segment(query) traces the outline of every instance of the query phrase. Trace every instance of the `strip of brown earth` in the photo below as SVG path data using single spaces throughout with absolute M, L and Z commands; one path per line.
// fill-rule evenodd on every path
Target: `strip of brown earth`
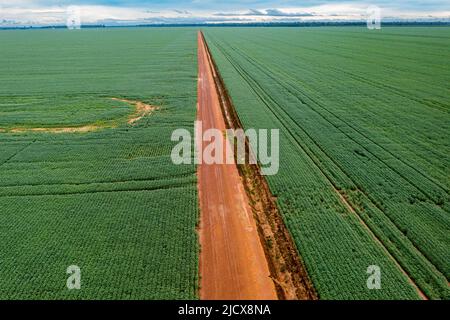
M 318 299 L 317 294 L 309 278 L 304 265 L 300 257 L 290 234 L 285 225 L 276 205 L 276 199 L 272 196 L 267 182 L 262 175 L 258 165 L 251 165 L 250 164 L 237 166 L 248 197 L 253 214 L 256 220 L 260 241 L 264 250 L 270 270 L 271 276 L 275 284 L 277 294 L 280 299 Z M 199 34 L 207 52 L 207 59 L 213 74 L 216 89 L 219 93 L 221 110 L 228 129 L 236 129 L 243 128 L 223 81 L 212 58 L 206 43 L 202 34 Z M 247 153 L 249 148 L 247 140 Z
M 131 115 L 129 117 L 128 124 L 132 124 L 138 121 L 145 116 L 150 114 L 152 112 L 159 109 L 159 107 L 143 103 L 143 102 L 139 101 L 123 99 L 115 98 L 110 98 L 113 100 L 128 103 L 134 105 L 136 108 L 135 112 Z
M 107 128 L 113 128 L 118 126 L 115 124 L 106 124 L 102 125 L 96 124 L 91 124 L 87 125 L 71 127 L 38 127 L 34 128 L 24 127 L 18 127 L 7 130 L 7 129 L 0 128 L 0 132 L 20 133 L 31 132 L 54 133 L 58 134 L 61 133 L 85 133 Z M 130 115 L 129 115 L 127 123 L 131 125 L 135 123 L 152 112 L 159 109 L 159 107 L 147 104 L 140 101 L 124 99 L 116 98 L 110 98 L 111 100 L 123 102 L 130 104 L 135 106 L 135 111 Z
M 99 129 L 104 127 L 102 127 L 97 125 L 85 125 L 87 126 L 76 127 L 72 127 L 50 128 L 41 127 L 35 128 L 30 128 L 22 127 L 14 128 L 8 131 L 8 132 L 15 133 L 34 132 L 55 133 L 82 133 L 91 132 Z
M 200 299 L 209 299 L 252 300 L 261 299 L 277 299 L 275 286 L 271 278 L 263 247 L 259 239 L 258 230 L 247 195 L 236 165 L 224 164 L 209 164 L 201 163 L 198 168 L 198 185 L 200 204 L 200 223 L 199 234 L 201 247 L 200 258 Z M 200 33 L 198 39 L 198 120 L 202 121 L 203 130 L 212 129 L 217 129 L 223 132 L 226 128 L 225 121 L 222 114 L 219 96 L 215 86 L 213 71 L 208 61 L 208 53 Z M 228 143 L 223 136 L 223 143 Z M 204 146 L 199 149 L 203 152 Z

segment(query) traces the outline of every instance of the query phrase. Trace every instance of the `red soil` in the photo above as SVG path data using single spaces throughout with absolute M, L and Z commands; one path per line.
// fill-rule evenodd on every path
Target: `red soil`
M 200 201 L 201 218 L 199 231 L 201 248 L 200 261 L 200 299 L 277 299 L 274 283 L 271 279 L 268 265 L 262 245 L 260 241 L 255 220 L 240 176 L 236 165 L 218 164 L 200 164 L 198 171 L 198 185 Z M 198 45 L 199 78 L 198 83 L 198 120 L 202 121 L 204 130 L 214 128 L 224 131 L 226 128 L 219 101 L 219 95 L 216 89 L 208 54 L 201 34 L 199 32 Z

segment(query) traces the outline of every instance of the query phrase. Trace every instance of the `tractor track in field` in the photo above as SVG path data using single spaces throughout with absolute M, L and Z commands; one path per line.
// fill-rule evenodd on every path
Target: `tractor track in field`
M 448 109 L 443 106 L 437 105 L 434 103 L 411 97 L 410 93 L 406 91 L 393 86 L 382 83 L 378 81 L 370 80 L 370 82 L 366 79 L 359 77 L 360 81 L 368 83 L 378 88 L 385 90 L 387 90 L 396 95 L 418 103 L 436 110 L 446 113 L 448 113 Z M 343 72 L 351 76 L 356 76 L 356 75 L 341 68 L 334 67 L 333 69 L 339 72 Z M 308 50 L 314 53 L 326 53 L 325 51 L 316 49 L 303 47 L 303 49 Z M 345 59 L 350 59 L 353 57 L 346 55 L 340 54 L 341 57 Z M 287 44 L 287 41 L 277 40 L 281 43 Z M 396 71 L 402 71 L 404 70 L 398 69 Z M 390 68 L 393 66 L 389 66 Z
M 262 248 L 265 258 L 278 298 L 283 299 L 317 299 L 317 295 L 307 274 L 306 270 L 290 235 L 276 206 L 276 200 L 271 194 L 268 184 L 261 175 L 259 165 L 233 165 L 247 198 L 247 204 L 250 208 L 250 214 L 254 217 L 256 230 L 254 236 Z M 212 73 L 212 81 L 219 98 L 217 106 L 223 118 L 223 129 L 235 129 L 243 127 L 235 111 L 222 79 L 218 72 L 202 34 L 199 33 L 199 47 L 204 47 L 207 62 Z M 200 261 L 200 267 L 202 283 L 201 288 L 201 298 L 205 298 L 211 285 L 204 277 L 205 255 L 207 259 L 207 253 L 203 254 L 202 229 L 205 233 L 204 228 L 200 227 L 201 233 L 202 253 Z M 200 198 L 202 203 L 202 191 L 200 187 Z M 203 286 L 207 286 L 205 292 Z M 233 261 L 224 262 L 228 264 Z M 247 152 L 249 151 L 247 142 Z M 202 183 L 200 174 L 200 184 Z
M 6 164 L 15 157 L 26 149 L 32 145 L 36 142 L 36 139 L 33 140 L 25 145 L 25 146 L 17 151 L 7 158 L 1 163 L 0 162 L 0 167 Z
M 365 228 L 368 233 L 381 248 L 384 248 L 385 252 L 388 256 L 407 279 L 408 281 L 414 288 L 422 300 L 428 300 L 428 297 L 426 295 L 414 281 L 397 260 L 390 252 L 383 243 L 372 230 L 367 224 L 360 216 L 352 205 L 345 197 L 341 192 L 334 187 L 335 192 L 338 194 L 341 200 L 350 212 L 352 212 L 357 218 L 360 224 Z
M 414 170 L 420 175 L 422 175 L 426 179 L 430 180 L 430 182 L 436 184 L 436 186 L 440 188 L 449 196 L 449 189 L 441 184 L 434 178 L 424 173 L 395 155 L 395 154 L 386 149 L 381 145 L 372 140 L 373 144 L 374 143 L 385 151 L 389 153 L 399 161 Z M 378 88 L 383 89 L 385 88 L 381 85 L 377 87 L 372 81 L 368 81 L 360 77 L 356 78 L 353 73 L 337 68 L 333 68 L 338 72 L 342 72 L 347 74 L 351 77 L 358 81 L 373 85 Z M 323 109 L 330 112 L 330 110 L 326 108 L 320 103 L 312 98 L 304 92 L 297 90 L 294 86 L 294 90 L 303 95 L 317 105 Z M 286 77 L 296 81 L 290 74 L 286 73 L 281 70 L 276 71 L 282 74 Z M 363 135 L 363 133 L 354 128 L 347 122 L 339 117 L 335 116 L 360 134 Z M 252 63 L 261 70 L 260 66 L 256 65 L 257 61 L 254 59 L 252 59 Z M 241 52 L 242 55 L 245 52 L 234 47 L 233 49 Z M 294 94 L 297 98 L 307 105 L 298 95 Z M 423 161 L 429 162 L 428 158 L 422 158 Z M 401 97 L 411 99 L 408 96 L 400 95 Z M 398 92 L 391 91 L 391 93 L 398 94 Z M 319 78 L 321 75 L 314 72 Z M 412 100 L 421 103 L 420 100 Z M 368 136 L 364 138 L 371 140 Z M 430 152 L 434 152 L 432 150 L 426 149 Z M 391 89 L 394 90 L 393 86 Z M 416 141 L 415 141 L 417 143 L 421 143 Z

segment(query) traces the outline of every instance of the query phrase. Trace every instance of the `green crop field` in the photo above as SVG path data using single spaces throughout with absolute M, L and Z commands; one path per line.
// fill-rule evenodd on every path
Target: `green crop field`
M 0 30 L 0 299 L 197 299 L 199 295 L 199 242 L 196 231 L 199 217 L 196 165 L 174 165 L 170 157 L 174 142 L 170 140 L 173 130 L 183 128 L 193 132 L 197 100 L 197 28 L 116 28 L 69 30 Z M 450 77 L 450 27 L 383 27 L 380 31 L 357 27 L 283 28 L 230 28 L 210 27 L 202 30 L 244 128 L 280 129 L 280 172 L 266 177 L 285 223 L 292 236 L 320 299 L 419 299 L 422 294 L 431 299 L 450 299 Z M 68 266 L 80 266 L 82 290 L 67 290 Z M 381 289 L 367 288 L 368 266 L 381 267 Z M 151 108 L 144 112 L 138 106 Z
M 449 300 L 450 254 L 450 86 L 450 29 L 446 27 L 387 27 L 377 31 L 353 27 L 326 28 L 208 28 L 203 31 L 242 122 L 245 128 L 280 128 L 280 172 L 268 177 L 268 181 L 320 298 L 331 299 L 418 299 L 418 291 L 411 283 L 415 283 L 428 298 Z M 366 283 L 368 265 L 376 265 L 381 268 L 382 286 L 380 290 L 368 290 Z
M 174 166 L 169 158 L 173 144 L 169 138 L 175 128 L 192 128 L 196 112 L 196 78 L 197 74 L 196 31 L 189 29 L 130 29 L 83 30 L 74 32 L 62 30 L 0 31 L 0 299 L 191 299 L 197 297 L 198 277 L 198 242 L 195 230 L 198 214 L 195 166 Z M 111 98 L 141 101 L 159 108 L 130 126 L 127 121 L 134 110 L 134 105 Z M 66 290 L 66 269 L 72 265 L 80 266 L 82 290 Z M 85 126 L 92 127 L 91 132 L 57 133 L 32 131 L 39 128 L 75 128 Z

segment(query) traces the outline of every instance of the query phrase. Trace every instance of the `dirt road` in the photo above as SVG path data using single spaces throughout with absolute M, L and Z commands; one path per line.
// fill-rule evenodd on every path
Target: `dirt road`
M 237 169 L 236 165 L 216 164 L 200 164 L 198 171 L 198 185 L 200 201 L 201 218 L 199 231 L 201 248 L 200 261 L 200 299 L 277 299 L 275 287 L 270 277 L 269 269 L 246 193 Z M 213 71 L 209 62 L 209 57 L 200 31 L 198 37 L 198 61 L 199 65 L 198 76 L 198 120 L 202 120 L 203 130 L 214 128 L 222 131 L 226 129 L 213 76 Z

